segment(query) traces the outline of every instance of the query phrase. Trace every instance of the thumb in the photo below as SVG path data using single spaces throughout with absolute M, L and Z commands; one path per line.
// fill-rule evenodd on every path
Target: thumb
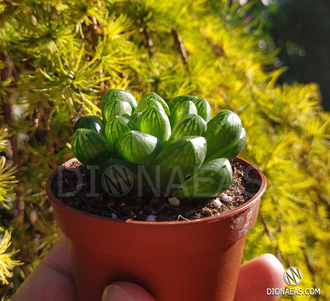
M 144 289 L 137 285 L 132 283 L 124 282 L 116 282 L 106 287 L 103 294 L 102 299 L 101 301 L 155 301 Z

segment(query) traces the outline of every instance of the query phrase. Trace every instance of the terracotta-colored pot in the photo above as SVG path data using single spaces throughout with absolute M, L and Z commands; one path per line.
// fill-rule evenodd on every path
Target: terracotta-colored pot
M 55 197 L 51 190 L 51 183 L 57 171 L 53 173 L 47 181 L 46 190 L 54 208 L 55 218 L 60 228 L 68 239 L 73 266 L 74 277 L 78 293 L 79 301 L 94 301 L 101 300 L 103 290 L 107 285 L 116 281 L 128 281 L 136 283 L 145 288 L 158 301 L 233 301 L 246 235 L 253 226 L 257 217 L 260 199 L 266 188 L 266 179 L 260 171 L 245 160 L 238 158 L 237 160 L 248 166 L 252 171 L 261 185 L 259 191 L 247 202 L 233 210 L 217 216 L 190 221 L 162 222 L 120 221 L 82 213 L 64 204 Z M 73 163 L 72 159 L 63 164 L 67 168 Z

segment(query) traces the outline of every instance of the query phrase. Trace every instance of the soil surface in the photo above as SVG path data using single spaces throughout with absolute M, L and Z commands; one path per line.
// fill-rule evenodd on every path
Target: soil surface
M 97 196 L 90 196 L 91 191 L 90 186 L 90 170 L 80 163 L 76 161 L 71 167 L 64 170 L 62 180 L 55 176 L 52 183 L 52 191 L 62 202 L 80 211 L 99 216 L 124 220 L 153 221 L 169 221 L 192 220 L 221 214 L 239 206 L 251 198 L 258 190 L 260 186 L 254 175 L 243 165 L 239 162 L 235 162 L 231 161 L 233 172 L 233 181 L 231 185 L 227 190 L 216 197 L 211 199 L 193 200 L 188 199 L 182 200 L 169 197 L 160 197 L 156 198 L 151 191 L 145 191 L 142 198 L 132 193 L 122 197 L 114 197 L 109 195 L 101 189 L 96 187 Z M 62 192 L 72 192 L 79 186 L 80 192 L 72 196 L 59 197 L 59 187 L 63 187 Z M 77 171 L 82 175 L 82 180 L 78 186 Z

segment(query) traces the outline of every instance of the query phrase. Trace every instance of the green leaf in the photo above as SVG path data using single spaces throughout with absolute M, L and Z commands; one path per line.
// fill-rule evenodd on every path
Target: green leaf
M 168 142 L 171 142 L 180 138 L 188 136 L 203 136 L 207 129 L 207 125 L 204 119 L 201 117 L 197 115 L 193 114 L 189 114 L 178 121 L 178 122 L 175 126 L 169 139 Z
M 210 105 L 206 99 L 204 98 L 198 98 L 197 100 L 195 99 L 191 101 L 196 105 L 196 106 L 199 117 L 200 116 L 208 123 L 211 118 L 211 109 Z
M 181 95 L 183 96 L 178 96 L 172 99 L 169 104 L 170 109 L 172 113 L 176 112 L 178 108 L 184 106 L 183 104 L 189 102 L 189 101 L 194 103 L 196 107 L 197 113 L 200 116 L 207 122 L 211 119 L 211 109 L 210 105 L 205 98 L 198 98 L 197 96 Z M 176 123 L 172 123 L 170 124 L 174 125 Z
M 79 118 L 77 121 L 74 126 L 74 133 L 77 129 L 82 128 L 89 129 L 101 134 L 103 136 L 105 136 L 105 131 L 103 121 L 97 116 L 91 115 L 87 115 L 89 116 L 84 116 Z
M 137 107 L 135 111 L 135 113 L 141 113 L 148 109 L 152 107 L 155 108 L 156 108 L 161 111 L 166 112 L 161 104 L 161 103 L 156 100 L 152 99 L 148 100 L 143 103 L 140 102 Z
M 115 143 L 119 137 L 120 137 L 127 132 L 131 130 L 137 130 L 137 127 L 133 122 L 126 118 L 122 116 L 115 116 L 111 118 L 110 118 L 106 125 L 105 130 L 105 135 L 111 149 L 113 149 Z
M 179 198 L 209 198 L 214 197 L 218 195 L 227 189 L 228 189 L 232 182 L 233 173 L 231 165 L 228 159 L 218 158 L 202 165 L 184 184 L 177 188 L 173 191 L 173 195 Z
M 149 165 L 162 149 L 162 143 L 155 137 L 149 134 L 144 133 L 137 131 L 131 131 L 126 133 L 120 138 L 119 138 L 115 144 L 115 152 L 118 158 L 125 160 L 132 163 L 143 165 Z
M 171 111 L 172 113 L 170 119 L 172 127 L 174 127 L 179 120 L 180 120 L 187 115 L 192 114 L 198 115 L 197 114 L 197 109 L 195 105 L 192 101 L 186 101 L 182 103 L 173 111 Z
M 138 122 L 138 120 L 142 114 L 142 112 L 136 112 L 130 116 L 130 120 L 134 123 L 137 124 Z
M 132 112 L 134 112 L 135 108 L 137 107 L 137 103 L 136 100 L 132 94 L 123 90 L 117 89 L 111 89 L 106 92 L 102 98 L 101 109 L 103 111 L 106 104 L 110 102 L 115 101 L 125 102 L 129 103 L 132 108 Z
M 161 142 L 167 141 L 171 134 L 171 129 L 170 122 L 165 112 L 158 109 L 154 107 L 150 107 L 150 108 L 144 111 L 138 120 L 137 125 L 140 131 L 150 134 L 158 138 Z
M 110 102 L 107 102 L 102 110 L 102 114 L 103 120 L 106 124 L 110 119 L 111 117 L 118 116 L 130 116 L 132 112 L 132 108 L 130 104 L 128 102 L 122 101 L 114 100 Z
M 146 109 L 152 106 L 157 106 L 157 108 L 159 103 L 168 117 L 170 115 L 170 111 L 168 106 L 164 99 L 157 94 L 153 92 L 144 96 L 140 101 L 137 108 L 136 112 L 142 112 Z
M 172 99 L 169 103 L 170 112 L 173 113 L 175 110 L 176 112 L 177 107 L 181 105 L 181 104 L 185 102 L 190 101 L 194 102 L 194 101 L 198 100 L 198 97 L 196 96 L 184 95 L 180 95 L 182 96 L 178 96 Z
M 245 148 L 246 144 L 246 133 L 244 128 L 241 128 L 240 136 L 239 134 L 236 138 L 236 139 L 226 146 L 220 149 L 219 150 L 208 157 L 206 161 L 208 161 L 212 160 L 216 158 L 226 158 L 230 160 L 231 159 L 235 157 Z
M 205 137 L 193 136 L 181 138 L 164 147 L 164 148 L 157 157 L 154 162 L 152 168 L 152 172 L 156 174 L 157 167 L 159 167 L 161 175 L 160 181 L 163 188 L 166 188 L 170 177 L 172 173 L 177 171 L 181 173 L 184 178 L 194 171 L 194 169 L 200 166 L 203 162 L 205 158 L 207 147 L 207 143 Z
M 111 156 L 111 152 L 109 148 L 108 144 L 105 138 L 101 135 L 93 131 L 88 129 L 83 129 L 81 128 L 76 130 L 72 138 L 71 142 L 72 150 L 77 159 L 81 162 L 86 165 L 90 164 L 93 162 L 102 158 L 106 158 Z
M 213 155 L 221 149 L 225 148 L 235 140 L 241 133 L 242 124 L 240 119 L 237 114 L 228 110 L 223 110 L 218 113 L 207 125 L 207 130 L 204 136 L 206 138 L 208 145 L 206 159 L 209 160 L 214 157 Z

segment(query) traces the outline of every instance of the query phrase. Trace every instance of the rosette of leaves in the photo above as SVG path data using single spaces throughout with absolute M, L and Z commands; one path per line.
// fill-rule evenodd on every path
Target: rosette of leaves
M 118 116 L 130 116 L 134 112 L 136 107 L 137 107 L 137 103 L 133 95 L 125 91 L 117 89 L 112 89 L 107 91 L 104 95 L 102 99 L 101 107 L 102 115 L 105 124 L 111 117 Z
M 143 132 L 153 135 L 163 142 L 168 140 L 171 134 L 171 128 L 169 119 L 164 111 L 160 110 L 155 107 L 150 107 L 143 112 L 137 121 L 138 128 Z
M 143 97 L 138 104 L 129 92 L 113 89 L 106 92 L 102 100 L 101 112 L 103 120 L 96 116 L 89 116 L 81 117 L 74 126 L 74 134 L 72 140 L 72 149 L 76 157 L 84 164 L 96 163 L 107 167 L 113 163 L 124 162 L 128 166 L 134 166 L 135 172 L 140 165 L 148 171 L 150 178 L 161 191 L 182 198 L 200 199 L 214 197 L 229 187 L 232 181 L 232 170 L 229 160 L 238 155 L 244 148 L 246 144 L 246 134 L 239 117 L 233 112 L 226 110 L 221 111 L 211 120 L 211 108 L 206 99 L 195 96 L 179 96 L 174 98 L 167 104 L 164 99 L 155 93 L 150 93 Z
M 80 118 L 79 119 L 75 124 L 74 127 L 74 131 L 75 131 L 80 128 L 90 129 L 91 130 L 97 133 L 99 133 L 103 136 L 105 136 L 105 127 L 103 122 L 98 116 L 92 115 L 88 115 Z
M 116 116 L 111 117 L 108 121 L 105 128 L 105 135 L 106 139 L 108 142 L 111 149 L 113 149 L 116 141 L 122 136 L 122 135 L 131 130 L 137 130 L 137 127 L 134 122 L 122 116 L 120 116 L 116 115 Z
M 222 110 L 212 119 L 208 123 L 207 130 L 204 135 L 208 143 L 208 147 L 207 151 L 206 160 L 210 161 L 217 158 L 226 158 L 231 159 L 238 155 L 246 146 L 246 135 L 245 130 L 242 126 L 242 123 L 238 115 L 231 111 L 227 110 Z
M 183 96 L 178 96 L 172 99 L 169 105 L 170 109 L 172 113 L 171 120 L 171 124 L 174 125 L 184 116 L 188 114 L 197 114 L 203 118 L 208 123 L 211 118 L 211 109 L 210 105 L 205 98 L 200 98 L 196 96 L 191 96 L 181 95 Z
M 152 106 L 155 107 L 162 108 L 168 117 L 170 114 L 170 110 L 167 104 L 164 99 L 155 93 L 153 92 L 151 92 L 143 97 L 140 101 L 135 112 L 142 112 L 146 109 Z
M 132 107 L 133 111 L 137 107 L 137 103 L 136 100 L 132 94 L 123 90 L 115 89 L 109 89 L 104 95 L 102 99 L 101 106 L 102 113 L 104 111 L 104 107 L 105 107 L 107 103 L 115 101 L 124 102 L 126 102 Z
M 93 164 L 95 161 L 112 156 L 108 143 L 104 137 L 100 134 L 92 130 L 83 128 L 78 128 L 75 132 L 72 138 L 71 143 L 72 149 L 74 154 L 79 161 L 86 165 Z
M 232 181 L 232 169 L 229 160 L 224 158 L 218 158 L 202 165 L 190 178 L 185 181 L 184 185 L 178 187 L 173 191 L 173 195 L 180 198 L 185 197 L 183 196 L 188 195 L 192 198 L 214 197 L 216 196 L 225 190 L 231 185 Z

